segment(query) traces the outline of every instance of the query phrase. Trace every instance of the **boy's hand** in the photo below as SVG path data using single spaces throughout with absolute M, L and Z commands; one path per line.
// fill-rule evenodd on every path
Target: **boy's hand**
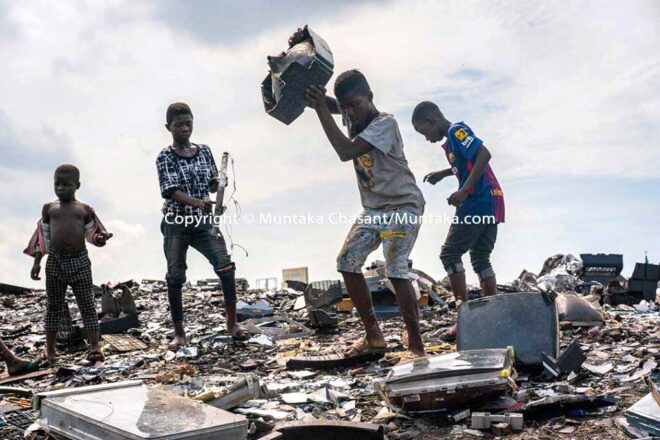
M 216 192 L 217 192 L 219 185 L 219 179 L 216 177 L 215 177 L 211 179 L 209 183 L 209 191 L 213 193 Z
M 289 38 L 288 42 L 289 46 L 292 46 L 304 40 L 305 34 L 304 36 L 304 32 L 302 28 L 298 28 L 296 32 Z
M 113 236 L 113 234 L 108 232 L 104 232 L 106 233 L 100 233 L 96 235 L 95 239 L 96 243 L 100 246 L 104 246 L 109 239 Z
M 469 191 L 463 189 L 459 189 L 459 190 L 455 192 L 447 199 L 449 204 L 458 207 L 469 195 Z
M 429 173 L 424 177 L 423 182 L 427 182 L 433 185 L 440 181 L 445 177 L 445 173 L 442 171 L 437 171 Z
M 204 212 L 207 213 L 211 213 L 212 211 L 212 202 L 209 200 L 197 199 L 196 198 L 193 206 L 200 209 Z
M 39 275 L 41 268 L 40 264 L 37 264 L 35 263 L 32 268 L 31 271 L 31 279 L 34 280 L 38 280 L 42 279 L 39 277 Z
M 313 85 L 306 89 L 305 95 L 308 102 L 309 107 L 317 110 L 323 108 L 323 107 L 327 108 L 326 95 L 326 90 L 324 86 L 320 85 L 314 86 Z

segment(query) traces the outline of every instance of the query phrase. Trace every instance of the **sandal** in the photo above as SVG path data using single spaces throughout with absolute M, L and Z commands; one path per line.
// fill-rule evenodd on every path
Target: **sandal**
M 105 359 L 103 354 L 98 350 L 90 350 L 87 355 L 87 360 L 92 366 L 96 364 L 98 362 L 103 362 Z
M 50 364 L 48 360 L 44 358 L 39 359 L 30 361 L 23 367 L 18 370 L 12 372 L 12 373 L 7 372 L 11 376 L 17 376 L 27 374 L 48 367 Z
M 382 348 L 370 346 L 368 341 L 366 337 L 356 340 L 350 347 L 343 351 L 344 356 L 348 358 L 350 357 L 354 357 L 366 354 L 379 353 L 385 353 L 390 351 L 389 347 L 382 347 Z

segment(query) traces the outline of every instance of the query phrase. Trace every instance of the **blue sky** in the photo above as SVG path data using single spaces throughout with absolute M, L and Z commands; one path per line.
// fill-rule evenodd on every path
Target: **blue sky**
M 52 199 L 52 170 L 61 163 L 74 162 L 83 171 L 79 198 L 95 207 L 115 236 L 105 249 L 92 249 L 95 281 L 164 277 L 165 268 L 159 224 L 160 200 L 154 163 L 158 151 L 170 142 L 163 125 L 165 106 L 178 99 L 190 103 L 195 115 L 194 141 L 209 144 L 218 156 L 227 149 L 234 155 L 239 199 L 244 213 L 315 214 L 326 216 L 334 210 L 353 216 L 361 210 L 352 165 L 340 162 L 327 142 L 313 113 L 308 111 L 288 127 L 264 114 L 258 88 L 267 71 L 266 56 L 283 50 L 290 33 L 305 22 L 326 39 L 334 53 L 337 72 L 358 66 L 369 78 L 378 108 L 395 114 L 401 128 L 407 157 L 427 200 L 428 214 L 452 213 L 445 200 L 457 185 L 451 180 L 432 186 L 420 182 L 426 172 L 447 167 L 443 154 L 412 130 L 409 114 L 420 99 L 437 101 L 450 120 L 468 122 L 493 153 L 492 165 L 505 193 L 508 220 L 500 229 L 493 260 L 500 282 L 514 279 L 522 269 L 538 271 L 546 257 L 555 253 L 608 252 L 624 253 L 626 276 L 647 251 L 651 260 L 660 261 L 659 217 L 660 163 L 660 4 L 654 1 L 498 2 L 475 1 L 253 2 L 250 8 L 233 1 L 52 2 L 0 0 L 0 54 L 5 66 L 0 72 L 0 143 L 0 281 L 33 286 L 42 285 L 29 280 L 30 260 L 21 254 L 44 202 Z M 336 278 L 335 259 L 349 225 L 236 225 L 232 228 L 232 238 L 250 253 L 234 252 L 239 275 L 249 279 L 280 276 L 282 268 L 308 265 L 312 279 Z M 449 225 L 424 225 L 412 256 L 418 267 L 437 277 L 445 276 L 437 257 Z M 202 258 L 191 252 L 189 278 L 205 278 L 214 275 Z

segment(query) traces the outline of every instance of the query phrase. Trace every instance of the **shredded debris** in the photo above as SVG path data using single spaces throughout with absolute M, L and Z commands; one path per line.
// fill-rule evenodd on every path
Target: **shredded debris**
M 338 325 L 312 329 L 308 322 L 310 307 L 299 307 L 305 292 L 287 288 L 279 290 L 245 289 L 239 293 L 247 320 L 242 323 L 253 335 L 247 342 L 237 342 L 225 333 L 219 282 L 210 279 L 186 285 L 183 292 L 189 346 L 176 350 L 170 346 L 172 335 L 165 282 L 156 280 L 118 283 L 127 302 L 126 289 L 131 290 L 140 326 L 103 338 L 102 349 L 106 359 L 101 366 L 83 366 L 86 346 L 73 336 L 58 342 L 58 363 L 27 377 L 5 377 L 4 364 L 0 365 L 4 386 L 0 386 L 0 438 L 48 438 L 41 426 L 33 425 L 38 413 L 30 409 L 26 394 L 132 380 L 248 417 L 250 438 L 257 438 L 280 424 L 317 420 L 379 424 L 389 439 L 469 438 L 503 436 L 514 439 L 543 438 L 628 438 L 642 432 L 626 421 L 626 410 L 649 394 L 648 377 L 658 383 L 660 355 L 660 310 L 654 302 L 647 302 L 643 308 L 622 304 L 598 304 L 607 294 L 607 287 L 578 294 L 587 301 L 588 318 L 580 326 L 567 319 L 560 324 L 560 360 L 553 358 L 553 372 L 517 369 L 514 387 L 460 407 L 432 412 L 402 413 L 378 391 L 378 383 L 386 380 L 392 368 L 405 353 L 402 321 L 397 315 L 385 314 L 378 319 L 392 351 L 363 364 L 311 370 L 299 363 L 300 369 L 286 368 L 290 360 L 322 355 L 332 360 L 342 348 L 364 335 L 356 310 L 341 313 L 334 304 L 326 308 L 337 315 Z M 42 355 L 45 341 L 42 321 L 47 298 L 43 291 L 16 290 L 21 293 L 5 294 L 0 305 L 0 332 L 2 340 L 21 357 L 35 360 Z M 420 310 L 420 323 L 426 350 L 432 357 L 453 353 L 457 347 L 442 340 L 444 330 L 457 321 L 457 305 L 443 280 L 433 287 L 431 303 Z M 553 258 L 540 278 L 525 270 L 516 281 L 501 287 L 501 291 L 540 291 L 554 283 L 572 295 L 580 282 L 574 258 Z M 79 323 L 80 315 L 71 299 L 70 308 L 72 323 Z M 472 287 L 471 297 L 478 297 L 478 288 Z M 99 288 L 98 303 L 105 291 Z

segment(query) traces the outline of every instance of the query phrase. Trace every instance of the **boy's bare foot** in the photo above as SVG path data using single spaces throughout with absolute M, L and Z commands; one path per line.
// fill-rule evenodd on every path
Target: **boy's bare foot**
M 179 347 L 187 345 L 187 340 L 185 330 L 183 326 L 183 322 L 174 322 L 175 335 L 173 340 L 170 345 L 174 347 Z
M 447 329 L 443 335 L 442 334 L 442 339 L 446 341 L 455 341 L 457 336 L 457 324 L 454 324 L 454 325 Z
M 49 363 L 53 364 L 56 360 L 56 352 L 55 347 L 50 347 L 46 346 L 45 353 L 45 357 Z
M 7 371 L 10 376 L 14 375 L 18 375 L 38 370 L 41 363 L 40 361 L 30 361 L 20 358 L 16 357 L 6 362 L 7 366 Z
M 187 339 L 185 335 L 186 334 L 182 335 L 175 335 L 173 339 L 170 344 L 170 346 L 175 348 L 187 346 Z
M 244 341 L 250 338 L 250 335 L 246 332 L 244 328 L 238 324 L 236 324 L 230 327 L 227 327 L 227 333 L 234 338 L 234 340 L 240 341 Z

